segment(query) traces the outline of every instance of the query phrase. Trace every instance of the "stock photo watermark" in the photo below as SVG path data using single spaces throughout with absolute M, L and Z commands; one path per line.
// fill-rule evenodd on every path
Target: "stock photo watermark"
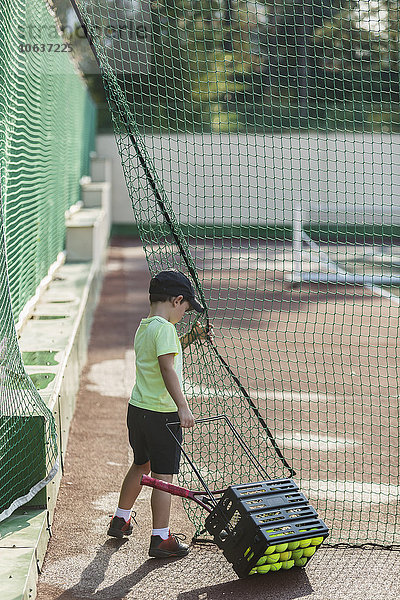
M 152 40 L 150 23 L 143 23 L 143 19 L 133 18 L 120 23 L 115 19 L 108 23 L 94 24 L 94 32 L 93 37 L 100 42 L 106 55 L 117 71 L 122 72 L 127 70 L 138 73 L 146 71 L 150 68 L 152 60 Z M 59 28 L 55 26 L 35 24 L 26 25 L 19 30 L 19 41 L 18 48 L 20 53 L 71 53 L 75 51 L 78 56 L 84 52 L 85 42 L 88 38 L 87 31 L 78 23 L 72 27 L 67 25 Z M 115 49 L 120 57 L 129 56 L 126 60 L 122 58 L 115 62 Z M 91 71 L 90 63 L 86 61 L 88 69 L 87 73 Z

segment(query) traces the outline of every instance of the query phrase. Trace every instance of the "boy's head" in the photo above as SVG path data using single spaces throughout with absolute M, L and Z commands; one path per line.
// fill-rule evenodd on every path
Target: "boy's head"
M 194 310 L 200 313 L 204 312 L 204 309 L 195 297 L 195 292 L 189 279 L 182 273 L 176 270 L 167 270 L 159 273 L 151 279 L 149 291 L 150 303 L 159 302 L 165 302 L 171 299 L 179 296 L 183 297 L 182 301 L 187 301 L 190 305 L 190 310 Z

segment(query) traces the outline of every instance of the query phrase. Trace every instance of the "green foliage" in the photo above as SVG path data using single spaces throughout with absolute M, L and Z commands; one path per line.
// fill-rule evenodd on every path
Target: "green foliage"
M 244 131 L 284 131 L 292 128 L 357 130 L 364 131 L 399 131 L 399 113 L 400 103 L 399 80 L 400 33 L 398 0 L 309 0 L 273 0 L 220 2 L 216 0 L 157 0 L 151 4 L 148 26 L 151 32 L 152 59 L 148 74 L 122 73 L 119 80 L 139 126 L 145 130 L 237 132 Z M 73 45 L 81 66 L 94 74 L 94 66 L 87 43 L 76 36 Z M 92 93 L 100 105 L 106 104 L 99 77 L 91 74 L 88 78 Z M 101 129 L 110 125 L 105 113 L 100 111 Z M 62 6 L 68 0 L 56 0 Z

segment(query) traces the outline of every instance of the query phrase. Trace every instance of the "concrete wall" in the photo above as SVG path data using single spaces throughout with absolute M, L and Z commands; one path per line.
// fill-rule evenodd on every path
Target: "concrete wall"
M 107 163 L 100 159 L 92 159 L 92 182 L 81 183 L 83 201 L 70 209 L 66 216 L 66 262 L 60 264 L 42 287 L 35 301 L 20 321 L 19 336 L 19 346 L 24 358 L 26 372 L 36 381 L 40 381 L 39 392 L 42 399 L 54 416 L 58 442 L 60 468 L 50 483 L 30 501 L 0 523 L 0 600 L 33 600 L 36 595 L 37 578 L 43 562 L 51 531 L 51 526 L 61 479 L 70 426 L 74 412 L 81 371 L 86 361 L 91 325 L 100 292 L 105 265 L 109 231 L 110 180 L 106 176 L 108 169 Z M 93 161 L 96 167 L 93 173 Z
M 282 135 L 229 136 L 221 135 L 197 135 L 145 137 L 146 146 L 155 163 L 158 174 L 173 204 L 176 215 L 183 222 L 194 221 L 228 225 L 238 223 L 292 223 L 293 203 L 302 200 L 303 222 L 374 224 L 400 224 L 400 137 L 381 134 L 354 134 L 336 133 L 325 135 L 295 133 Z M 97 151 L 100 156 L 112 159 L 112 223 L 132 223 L 133 216 L 115 141 L 113 135 L 100 135 L 97 139 Z

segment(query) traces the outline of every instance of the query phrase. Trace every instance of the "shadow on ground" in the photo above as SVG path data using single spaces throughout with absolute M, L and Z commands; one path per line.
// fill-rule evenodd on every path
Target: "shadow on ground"
M 95 556 L 82 573 L 79 582 L 72 587 L 64 591 L 58 598 L 58 600 L 71 600 L 77 598 L 95 598 L 99 600 L 107 598 L 116 600 L 125 598 L 129 592 L 151 572 L 164 566 L 161 561 L 147 560 L 134 571 L 128 575 L 116 581 L 110 586 L 98 590 L 105 579 L 106 573 L 113 555 L 117 552 L 128 542 L 127 538 L 120 540 L 109 539 L 99 548 Z
M 239 598 L 242 600 L 270 600 L 268 599 L 293 600 L 310 595 L 313 591 L 307 575 L 305 571 L 296 570 L 283 573 L 269 574 L 267 579 L 265 575 L 255 575 L 250 578 L 242 579 L 212 586 L 208 586 L 181 593 L 177 596 L 177 600 L 212 600 L 232 598 Z
M 141 598 L 140 585 L 138 589 L 139 597 L 135 593 L 135 588 L 150 574 L 159 569 L 163 571 L 168 564 L 169 568 L 180 560 L 171 561 L 148 559 L 132 572 L 120 579 L 116 579 L 112 585 L 99 589 L 106 578 L 106 574 L 114 554 L 120 550 L 129 540 L 107 540 L 98 550 L 94 558 L 82 572 L 79 582 L 59 595 L 57 600 L 93 599 L 100 600 L 121 600 L 125 598 Z M 306 572 L 301 570 L 282 573 L 277 573 L 268 577 L 255 575 L 250 578 L 230 581 L 216 585 L 205 586 L 178 593 L 177 600 L 204 600 L 228 598 L 239 598 L 243 600 L 256 600 L 278 598 L 282 600 L 293 600 L 310 595 L 313 591 Z M 166 585 L 164 578 L 160 572 L 160 586 Z

